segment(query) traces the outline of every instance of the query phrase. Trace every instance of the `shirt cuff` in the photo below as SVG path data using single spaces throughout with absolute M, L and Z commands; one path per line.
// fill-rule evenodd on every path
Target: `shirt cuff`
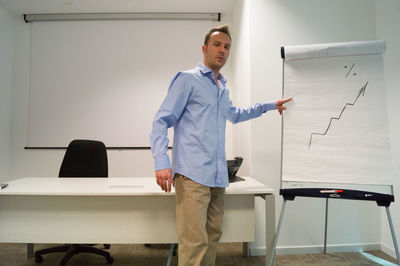
M 264 113 L 271 110 L 275 110 L 277 109 L 276 104 L 276 102 L 274 101 L 270 101 L 272 102 L 267 102 L 263 103 L 263 110 L 264 108 L 263 113 Z
M 154 157 L 155 171 L 157 171 L 163 169 L 167 169 L 171 168 L 170 160 L 168 155 L 166 155 L 164 156 Z

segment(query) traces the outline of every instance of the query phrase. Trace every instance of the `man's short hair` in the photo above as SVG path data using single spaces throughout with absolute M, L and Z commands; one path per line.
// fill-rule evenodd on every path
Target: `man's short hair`
M 221 32 L 227 34 L 230 39 L 231 39 L 231 37 L 229 29 L 229 25 L 226 24 L 224 25 L 214 27 L 208 31 L 205 37 L 204 44 L 205 45 L 207 46 L 211 35 L 212 34 L 215 32 Z

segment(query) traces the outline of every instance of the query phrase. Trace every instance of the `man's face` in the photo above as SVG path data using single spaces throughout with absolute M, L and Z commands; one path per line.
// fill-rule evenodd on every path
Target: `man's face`
M 204 64 L 210 68 L 211 70 L 219 72 L 219 71 L 225 64 L 228 58 L 230 50 L 231 41 L 228 35 L 222 32 L 215 32 L 211 34 L 208 44 L 202 46 L 202 50 L 204 55 Z

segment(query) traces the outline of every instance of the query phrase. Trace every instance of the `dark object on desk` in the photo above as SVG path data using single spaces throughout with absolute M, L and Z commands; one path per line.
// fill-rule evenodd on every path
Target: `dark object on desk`
M 240 177 L 236 176 L 236 174 L 238 171 L 242 163 L 243 159 L 242 157 L 235 157 L 234 160 L 227 160 L 228 175 L 229 179 L 229 183 L 237 182 L 239 181 L 243 181 L 244 179 Z
M 60 178 L 81 177 L 108 177 L 108 164 L 106 147 L 103 142 L 90 140 L 73 140 L 69 145 L 66 152 L 60 169 L 59 176 Z M 108 263 L 113 263 L 113 259 L 110 255 L 110 253 L 101 249 L 93 247 L 93 244 L 65 244 L 65 245 L 53 247 L 41 250 L 35 252 L 35 262 L 40 263 L 43 259 L 42 255 L 57 252 L 66 252 L 66 254 L 61 261 L 59 265 L 65 265 L 70 260 L 73 255 L 80 253 L 90 253 L 104 256 Z M 109 249 L 110 245 L 108 244 L 104 244 L 104 248 Z

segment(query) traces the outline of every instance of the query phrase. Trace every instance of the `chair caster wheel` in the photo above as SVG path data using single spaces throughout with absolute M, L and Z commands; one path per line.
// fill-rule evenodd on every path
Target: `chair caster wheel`
M 37 263 L 41 263 L 43 261 L 43 257 L 39 255 L 40 256 L 35 256 L 35 262 Z
M 109 257 L 107 258 L 106 259 L 109 264 L 112 264 L 114 260 L 113 257 Z

